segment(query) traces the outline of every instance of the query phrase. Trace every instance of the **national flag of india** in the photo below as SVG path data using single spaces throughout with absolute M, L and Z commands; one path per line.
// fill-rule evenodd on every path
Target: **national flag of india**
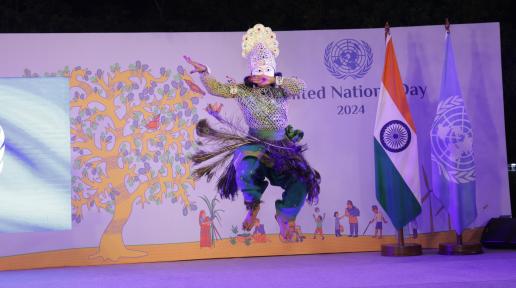
M 400 230 L 421 213 L 420 196 L 419 167 L 416 131 L 414 121 L 411 115 L 404 90 L 390 33 L 386 38 L 386 48 L 384 69 L 378 103 L 374 132 L 374 142 L 376 185 L 376 197 L 380 204 L 389 216 L 394 226 Z

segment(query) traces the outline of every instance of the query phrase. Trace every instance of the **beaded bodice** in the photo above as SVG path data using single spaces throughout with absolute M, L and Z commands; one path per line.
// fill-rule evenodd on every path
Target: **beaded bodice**
M 288 110 L 287 101 L 290 96 L 298 95 L 303 92 L 305 84 L 302 80 L 295 78 L 283 78 L 282 85 L 253 88 L 242 84 L 225 84 L 217 81 L 207 73 L 202 73 L 201 78 L 204 85 L 210 94 L 227 98 L 234 98 L 236 99 L 245 118 L 246 123 L 250 129 L 259 130 L 282 131 L 288 126 Z
M 272 87 L 268 87 L 264 88 L 251 88 L 249 92 L 245 94 L 236 96 L 236 99 L 245 118 L 246 123 L 251 129 L 270 130 L 283 130 L 288 124 L 288 111 L 287 98 L 281 89 Z

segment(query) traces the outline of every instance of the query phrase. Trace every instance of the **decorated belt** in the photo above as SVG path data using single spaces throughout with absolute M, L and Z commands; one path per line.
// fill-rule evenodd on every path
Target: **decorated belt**
M 285 137 L 285 130 L 269 130 L 261 129 L 249 128 L 249 135 L 259 138 L 259 139 L 276 141 L 283 140 Z

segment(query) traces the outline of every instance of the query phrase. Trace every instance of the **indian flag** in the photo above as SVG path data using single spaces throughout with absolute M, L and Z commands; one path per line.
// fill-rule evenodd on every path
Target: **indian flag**
M 393 224 L 397 229 L 401 229 L 421 213 L 420 197 L 420 190 L 417 139 L 415 125 L 409 109 L 400 74 L 390 33 L 386 38 L 386 48 L 384 69 L 375 123 L 374 134 L 375 169 L 376 179 L 376 195 L 377 199 L 390 218 Z

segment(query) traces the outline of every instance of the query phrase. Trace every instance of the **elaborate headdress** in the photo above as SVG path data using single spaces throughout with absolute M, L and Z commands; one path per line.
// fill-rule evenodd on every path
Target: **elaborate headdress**
M 257 24 L 252 28 L 251 28 L 243 35 L 242 42 L 242 56 L 249 59 L 249 67 L 251 71 L 256 67 L 262 65 L 266 65 L 270 66 L 276 71 L 276 63 L 275 59 L 279 54 L 279 44 L 273 31 L 272 33 L 272 29 L 261 24 Z

